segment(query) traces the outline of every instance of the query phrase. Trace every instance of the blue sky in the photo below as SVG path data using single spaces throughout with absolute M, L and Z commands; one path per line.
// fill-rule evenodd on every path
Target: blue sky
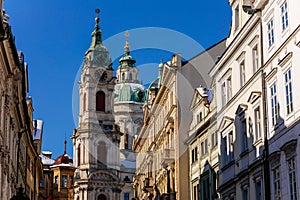
M 227 2 L 222 0 L 210 1 L 189 0 L 183 1 L 174 0 L 130 1 L 106 1 L 92 0 L 86 1 L 72 0 L 42 0 L 26 0 L 10 1 L 6 0 L 3 5 L 9 17 L 18 50 L 24 51 L 25 59 L 29 66 L 29 96 L 33 97 L 34 111 L 34 118 L 44 120 L 44 128 L 42 149 L 52 151 L 54 158 L 63 153 L 63 142 L 66 135 L 68 141 L 67 148 L 68 153 L 72 155 L 72 142 L 69 137 L 77 126 L 73 119 L 72 100 L 73 88 L 77 73 L 80 68 L 85 52 L 91 43 L 91 33 L 95 24 L 95 8 L 100 8 L 100 26 L 103 33 L 103 39 L 107 44 L 113 58 L 120 56 L 125 42 L 124 31 L 129 30 L 130 34 L 129 40 L 133 55 L 137 61 L 137 65 L 140 66 L 140 78 L 145 84 L 157 76 L 157 65 L 161 59 L 168 61 L 173 53 L 184 53 L 190 50 L 194 50 L 187 53 L 187 59 L 199 53 L 197 48 L 186 46 L 186 41 L 179 38 L 183 36 L 188 42 L 193 40 L 205 48 L 209 47 L 227 36 L 229 32 L 231 17 L 230 7 Z M 168 40 L 157 38 L 156 34 L 161 34 L 156 30 L 163 30 L 164 38 L 170 33 L 174 36 L 171 40 L 172 44 L 167 44 Z M 145 41 L 149 41 L 156 44 L 142 48 Z M 117 68 L 117 61 L 114 61 L 113 69 Z M 159 48 L 155 45 L 165 45 L 165 48 Z M 153 29 L 147 27 L 158 27 Z

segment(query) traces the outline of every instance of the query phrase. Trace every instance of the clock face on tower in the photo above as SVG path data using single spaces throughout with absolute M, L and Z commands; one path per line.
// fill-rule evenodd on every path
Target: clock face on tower
M 104 71 L 101 76 L 100 79 L 100 81 L 106 81 L 108 77 L 107 72 Z

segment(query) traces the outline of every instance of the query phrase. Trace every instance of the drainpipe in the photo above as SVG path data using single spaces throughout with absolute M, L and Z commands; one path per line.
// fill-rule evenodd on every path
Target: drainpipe
M 263 111 L 263 115 L 264 139 L 264 149 L 263 158 L 264 178 L 264 198 L 265 200 L 269 200 L 271 199 L 270 192 L 270 178 L 269 159 L 269 153 L 268 134 L 268 128 L 267 101 L 267 94 L 266 87 L 265 74 L 263 70 L 264 65 L 263 56 L 263 34 L 262 19 L 260 16 L 260 32 L 261 38 L 260 36 L 261 50 L 261 64 L 262 84 L 262 91 Z

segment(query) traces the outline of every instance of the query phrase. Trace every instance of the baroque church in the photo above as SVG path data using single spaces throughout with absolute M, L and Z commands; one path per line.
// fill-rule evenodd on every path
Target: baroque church
M 135 173 L 136 163 L 135 153 L 132 150 L 132 142 L 134 137 L 138 132 L 143 122 L 143 112 L 142 108 L 146 95 L 146 91 L 144 87 L 138 80 L 138 75 L 139 71 L 135 64 L 136 60 L 130 55 L 130 49 L 128 41 L 128 32 L 127 36 L 124 55 L 120 59 L 115 78 L 111 57 L 108 50 L 104 45 L 102 41 L 102 32 L 99 26 L 99 16 L 95 18 L 96 24 L 92 33 L 92 41 L 88 50 L 86 51 L 81 71 L 81 79 L 79 83 L 79 94 L 80 102 L 78 127 L 74 131 L 72 136 L 74 152 L 74 163 L 76 167 L 74 178 L 74 200 L 81 200 L 93 199 L 100 200 L 128 200 L 134 197 L 132 185 L 132 180 Z M 99 11 L 97 8 L 96 12 L 98 16 Z

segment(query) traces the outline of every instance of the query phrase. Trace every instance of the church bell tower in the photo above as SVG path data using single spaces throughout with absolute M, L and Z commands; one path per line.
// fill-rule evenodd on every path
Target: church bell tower
M 92 35 L 92 41 L 90 47 L 85 53 L 84 60 L 81 71 L 81 79 L 79 83 L 79 93 L 80 103 L 78 128 L 74 130 L 72 137 L 74 150 L 74 163 L 76 167 L 74 183 L 75 199 L 80 200 L 96 199 L 99 200 L 119 200 L 122 185 L 119 174 L 120 166 L 120 159 L 119 146 L 121 133 L 114 120 L 113 93 L 116 79 L 113 75 L 112 61 L 110 57 L 108 49 L 104 45 L 102 41 L 102 32 L 99 25 L 100 20 L 98 16 L 100 10 L 96 9 L 97 15 L 95 19 L 96 23 Z

